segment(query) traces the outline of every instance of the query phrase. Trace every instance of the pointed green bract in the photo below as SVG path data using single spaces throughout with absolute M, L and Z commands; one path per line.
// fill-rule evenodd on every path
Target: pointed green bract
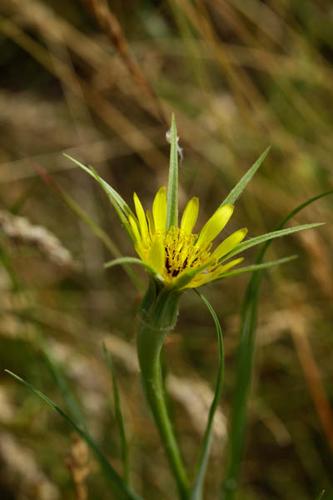
M 254 271 L 261 270 L 276 266 L 287 263 L 294 260 L 298 258 L 297 254 L 287 257 L 272 261 L 271 261 L 264 263 L 251 265 L 244 267 L 239 268 L 229 272 L 225 273 L 218 277 L 218 279 L 227 277 L 234 276 L 248 272 L 252 272 Z
M 113 257 L 117 257 L 121 255 L 120 251 L 116 245 L 110 237 L 84 210 L 77 202 L 64 191 L 60 187 L 58 184 L 54 184 L 60 193 L 63 199 L 66 204 L 92 231 L 101 241 L 110 252 Z M 138 290 L 142 290 L 142 284 L 136 275 L 125 263 L 124 267 L 125 271 L 128 275 L 133 284 Z
M 245 188 L 257 171 L 265 159 L 270 149 L 270 145 L 249 169 L 240 180 L 236 185 L 230 192 L 221 205 L 222 206 L 226 204 L 234 204 L 235 202 L 242 193 Z
M 122 258 L 115 259 L 108 262 L 104 264 L 104 268 L 109 268 L 114 267 L 118 265 L 122 265 L 123 266 L 127 264 L 135 264 L 139 265 L 144 268 L 149 272 L 153 274 L 156 274 L 153 268 L 152 268 L 147 264 L 140 259 L 133 257 L 120 257 Z
M 222 261 L 240 253 L 250 248 L 272 239 L 278 238 L 304 230 L 315 228 L 324 224 L 322 223 L 313 223 L 311 224 L 307 224 L 296 226 L 291 228 L 283 229 L 267 233 L 263 235 L 258 236 L 242 242 L 222 260 Z
M 173 114 L 172 117 L 170 132 L 170 152 L 169 175 L 168 180 L 167 203 L 167 217 L 166 230 L 173 226 L 178 227 L 178 147 L 177 149 L 178 142 L 177 131 L 175 119 Z
M 133 216 L 133 212 L 125 201 L 117 191 L 108 184 L 105 180 L 100 177 L 94 169 L 83 164 L 79 161 L 69 155 L 65 154 L 63 155 L 72 161 L 97 181 L 103 189 L 108 196 L 111 203 L 114 207 L 118 215 L 127 229 L 128 227 L 128 222 L 127 218 L 129 215 Z
M 21 383 L 42 400 L 55 411 L 64 418 L 80 436 L 84 440 L 95 456 L 105 474 L 105 477 L 110 481 L 118 495 L 117 498 L 124 500 L 142 500 L 141 498 L 129 489 L 123 480 L 112 466 L 96 444 L 89 434 L 78 425 L 57 405 L 43 393 L 37 389 L 31 384 L 9 370 L 4 371 Z
M 210 450 L 211 449 L 213 428 L 214 418 L 221 396 L 224 374 L 224 353 L 222 329 L 216 313 L 213 307 L 203 294 L 196 290 L 196 292 L 208 309 L 214 321 L 218 343 L 218 354 L 219 360 L 217 376 L 214 395 L 210 408 L 206 427 L 197 467 L 197 471 L 195 480 L 190 497 L 190 500 L 202 500 L 202 494 L 205 476 L 207 468 Z

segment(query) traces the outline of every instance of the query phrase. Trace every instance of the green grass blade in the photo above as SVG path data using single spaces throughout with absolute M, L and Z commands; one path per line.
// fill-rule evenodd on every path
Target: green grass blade
M 236 379 L 230 421 L 228 464 L 226 474 L 222 486 L 222 496 L 223 500 L 234 500 L 237 488 L 240 472 L 245 440 L 247 415 L 247 405 L 250 392 L 255 345 L 256 331 L 256 321 L 260 286 L 263 274 L 263 270 L 260 269 L 253 272 L 251 279 L 246 290 L 243 302 L 240 332 L 240 342 L 238 348 Z M 333 189 L 310 198 L 291 211 L 281 222 L 277 227 L 277 231 L 281 230 L 293 217 L 303 209 L 323 197 L 333 194 Z M 261 263 L 267 250 L 271 243 L 271 240 L 267 240 L 260 251 L 256 261 L 258 265 Z
M 126 433 L 125 421 L 124 421 L 120 397 L 118 385 L 116 377 L 114 365 L 112 359 L 111 354 L 103 343 L 103 350 L 106 362 L 111 374 L 113 391 L 113 397 L 115 417 L 119 431 L 120 438 L 121 454 L 123 466 L 124 478 L 126 484 L 129 484 L 130 479 L 129 456 L 129 447 L 127 438 Z
M 250 265 L 248 266 L 239 268 L 221 275 L 218 279 L 222 278 L 234 276 L 248 272 L 252 272 L 254 271 L 261 270 L 273 267 L 290 262 L 298 258 L 297 254 L 291 256 L 272 261 L 266 262 L 266 263 Z
M 4 371 L 21 383 L 61 416 L 80 436 L 87 444 L 95 456 L 96 459 L 100 465 L 106 477 L 110 482 L 114 488 L 117 494 L 117 498 L 124 500 L 140 500 L 142 499 L 129 489 L 123 480 L 112 466 L 88 433 L 84 430 L 76 423 L 57 405 L 43 393 L 37 389 L 31 384 L 9 370 Z
M 86 166 L 76 159 L 65 153 L 64 152 L 64 156 L 73 162 L 87 173 L 96 180 L 103 189 L 107 195 L 111 203 L 114 207 L 125 227 L 128 228 L 128 223 L 127 219 L 128 215 L 134 216 L 133 213 L 128 205 L 118 192 L 113 188 L 103 179 L 99 176 L 95 170 L 91 167 Z
M 39 341 L 40 346 L 45 358 L 48 367 L 61 393 L 65 403 L 70 416 L 82 429 L 86 429 L 86 422 L 84 416 L 75 396 L 72 391 L 66 379 L 62 370 L 52 358 L 45 345 L 44 344 L 43 339 Z
M 271 232 L 246 240 L 241 243 L 222 260 L 228 259 L 252 247 L 256 246 L 269 240 L 272 240 L 278 238 L 295 233 L 300 231 L 312 229 L 320 226 L 325 223 L 312 223 L 310 224 L 305 224 L 284 229 L 282 229 Z
M 178 141 L 176 123 L 174 115 L 172 117 L 170 132 L 170 153 L 169 174 L 168 179 L 167 202 L 167 225 L 166 229 L 168 229 L 172 226 L 178 226 Z
M 215 311 L 206 297 L 197 290 L 196 292 L 208 309 L 214 321 L 218 343 L 218 359 L 219 357 L 218 368 L 214 396 L 211 404 L 204 436 L 197 467 L 197 471 L 195 481 L 190 496 L 190 500 L 202 500 L 203 487 L 212 441 L 214 416 L 220 400 L 222 391 L 224 374 L 224 352 L 222 331 L 219 320 Z
M 235 202 L 242 193 L 245 188 L 257 171 L 262 164 L 268 154 L 270 147 L 268 147 L 255 162 L 244 175 L 236 185 L 230 192 L 221 205 L 222 206 L 226 204 L 234 204 Z

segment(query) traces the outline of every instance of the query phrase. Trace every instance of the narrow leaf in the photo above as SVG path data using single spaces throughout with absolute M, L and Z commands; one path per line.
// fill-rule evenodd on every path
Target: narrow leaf
M 193 488 L 190 496 L 190 500 L 201 500 L 202 496 L 204 481 L 212 442 L 214 417 L 221 397 L 224 374 L 224 357 L 223 338 L 222 331 L 219 320 L 215 311 L 210 303 L 203 294 L 196 290 L 196 292 L 208 309 L 214 321 L 218 343 L 218 354 L 219 362 L 214 395 L 209 412 L 207 423 L 204 435 L 198 463 L 196 476 Z
M 296 226 L 290 228 L 277 230 L 272 232 L 267 233 L 244 241 L 242 243 L 238 244 L 236 248 L 229 253 L 222 261 L 229 258 L 234 256 L 250 248 L 260 244 L 264 242 L 291 234 L 304 230 L 315 228 L 324 224 L 322 223 L 313 223 L 311 224 L 307 224 Z
M 244 296 L 240 332 L 240 342 L 238 346 L 236 380 L 230 420 L 228 463 L 226 475 L 222 485 L 222 496 L 223 500 L 234 500 L 237 488 L 237 483 L 239 478 L 245 441 L 247 417 L 247 406 L 250 393 L 255 346 L 256 334 L 256 322 L 258 303 L 258 299 L 263 272 L 260 269 L 253 272 Z M 321 198 L 333 194 L 333 189 L 315 196 L 307 200 L 299 205 L 288 214 L 277 227 L 277 231 L 281 230 L 292 218 L 304 208 Z M 267 240 L 260 251 L 256 260 L 257 264 L 261 263 L 267 250 L 271 243 L 271 240 Z
M 103 348 L 104 356 L 111 374 L 113 391 L 113 397 L 115 417 L 119 431 L 120 439 L 121 453 L 123 465 L 124 477 L 126 484 L 129 484 L 129 449 L 122 409 L 118 385 L 116 377 L 115 370 L 111 354 L 103 343 Z
M 67 421 L 71 426 L 87 444 L 88 446 L 94 454 L 96 459 L 99 463 L 105 475 L 117 492 L 122 500 L 141 500 L 140 497 L 130 490 L 99 448 L 89 434 L 76 423 L 57 405 L 43 393 L 37 389 L 31 384 L 9 370 L 4 371 L 21 383 L 33 393 L 37 396 Z
M 168 229 L 172 226 L 178 226 L 178 147 L 178 141 L 176 123 L 174 115 L 172 115 L 171 125 L 170 132 L 170 152 L 169 173 L 168 180 L 167 203 L 167 225 L 166 229 Z
M 242 193 L 265 159 L 271 147 L 268 147 L 255 162 L 244 175 L 236 185 L 230 192 L 223 202 L 222 202 L 221 206 L 227 204 L 234 204 L 235 202 Z
M 54 378 L 57 385 L 62 395 L 67 407 L 70 416 L 82 429 L 86 429 L 86 422 L 80 407 L 61 369 L 53 359 L 49 352 L 44 344 L 43 340 L 40 340 L 41 348 L 46 360 L 49 369 Z

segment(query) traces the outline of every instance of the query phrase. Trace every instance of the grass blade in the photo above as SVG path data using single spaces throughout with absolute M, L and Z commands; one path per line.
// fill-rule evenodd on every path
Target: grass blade
M 190 497 L 190 500 L 201 500 L 205 475 L 207 468 L 212 439 L 214 416 L 218 406 L 221 396 L 224 374 L 224 357 L 223 338 L 222 331 L 219 320 L 214 309 L 204 295 L 197 290 L 196 292 L 208 309 L 213 319 L 215 325 L 218 343 L 218 354 L 219 360 L 217 376 L 214 395 L 211 405 L 209 413 L 206 427 L 197 467 L 197 471 L 195 480 Z
M 31 384 L 9 370 L 4 370 L 6 372 L 22 384 L 42 400 L 62 417 L 80 436 L 87 444 L 95 456 L 96 459 L 99 463 L 106 477 L 110 482 L 119 496 L 116 497 L 123 500 L 140 500 L 142 499 L 129 489 L 123 480 L 112 466 L 91 437 L 91 436 L 76 423 L 57 405 L 43 393 L 37 389 Z
M 227 204 L 234 204 L 235 202 L 242 193 L 245 188 L 257 171 L 262 164 L 268 154 L 270 149 L 270 145 L 249 169 L 240 180 L 236 185 L 230 192 L 220 206 Z
M 52 358 L 45 345 L 42 339 L 39 342 L 40 346 L 45 358 L 48 367 L 61 393 L 65 403 L 70 416 L 82 429 L 87 429 L 86 424 L 84 416 L 78 403 L 62 371 L 57 364 Z
M 169 174 L 168 179 L 167 202 L 167 225 L 166 229 L 168 229 L 172 226 L 178 226 L 178 141 L 176 123 L 174 115 L 172 115 L 171 125 L 170 132 L 170 153 Z
M 110 371 L 112 380 L 113 394 L 114 409 L 116 421 L 118 426 L 120 437 L 121 453 L 123 465 L 124 479 L 126 484 L 129 484 L 130 479 L 129 458 L 129 449 L 122 409 L 118 385 L 116 377 L 115 370 L 111 354 L 103 343 L 103 350 L 106 362 Z
M 246 290 L 243 302 L 240 332 L 240 342 L 238 348 L 238 355 L 235 387 L 230 419 L 229 448 L 228 464 L 225 478 L 222 485 L 222 496 L 223 500 L 234 500 L 240 473 L 241 464 L 244 447 L 246 430 L 247 410 L 247 405 L 250 392 L 255 345 L 256 331 L 256 323 L 258 300 L 263 271 L 259 269 L 253 272 L 251 279 Z M 277 227 L 278 232 L 299 212 L 304 208 L 321 198 L 333 194 L 333 189 L 310 198 L 291 211 L 281 222 Z M 257 264 L 261 263 L 268 248 L 271 243 L 271 239 L 266 241 L 256 260 Z

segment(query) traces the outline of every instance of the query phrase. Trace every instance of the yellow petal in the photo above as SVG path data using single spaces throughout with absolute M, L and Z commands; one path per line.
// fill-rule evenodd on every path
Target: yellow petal
M 139 224 L 140 231 L 141 233 L 142 239 L 147 240 L 149 235 L 148 230 L 148 226 L 144 210 L 142 206 L 141 202 L 135 192 L 133 197 L 134 201 L 135 209 L 136 212 Z
M 202 229 L 199 235 L 196 245 L 199 246 L 206 247 L 223 229 L 228 222 L 233 212 L 234 206 L 227 204 L 217 209 L 215 213 L 209 219 Z
M 140 231 L 139 230 L 137 221 L 130 215 L 129 215 L 128 219 L 133 237 L 135 241 L 140 241 L 141 239 Z
M 209 273 L 203 273 L 198 275 L 189 282 L 185 287 L 186 288 L 196 288 L 201 286 L 212 281 L 215 277 L 215 272 L 211 272 Z
M 223 265 L 220 265 L 217 269 L 218 273 L 217 271 L 218 277 L 219 277 L 232 268 L 240 263 L 244 260 L 244 257 L 240 257 L 232 260 L 229 262 Z
M 135 243 L 134 247 L 136 252 L 141 259 L 141 260 L 145 262 L 147 260 L 146 257 L 146 253 L 145 249 L 141 243 L 141 241 L 139 241 Z
M 223 277 L 223 274 L 244 260 L 244 258 L 242 257 L 233 260 L 226 264 L 222 265 L 210 272 L 202 273 L 194 277 L 184 288 L 196 288 L 215 280 Z
M 165 250 L 161 239 L 157 237 L 158 238 L 155 238 L 150 249 L 149 256 L 149 264 L 158 274 L 162 274 L 164 266 L 165 260 Z
M 191 234 L 197 220 L 199 211 L 199 200 L 197 197 L 193 197 L 187 204 L 184 210 L 184 212 L 181 221 L 181 230 L 188 234 Z
M 153 218 L 156 232 L 163 233 L 165 232 L 166 228 L 167 206 L 166 189 L 165 187 L 161 187 L 156 194 L 153 203 L 152 212 L 153 210 Z
M 247 233 L 247 229 L 245 227 L 234 232 L 221 243 L 220 243 L 212 254 L 211 257 L 212 260 L 218 260 L 227 254 L 237 246 L 245 237 Z
M 151 238 L 155 233 L 155 227 L 153 218 L 152 214 L 150 210 L 147 210 L 146 212 L 146 216 L 148 223 L 148 227 Z

